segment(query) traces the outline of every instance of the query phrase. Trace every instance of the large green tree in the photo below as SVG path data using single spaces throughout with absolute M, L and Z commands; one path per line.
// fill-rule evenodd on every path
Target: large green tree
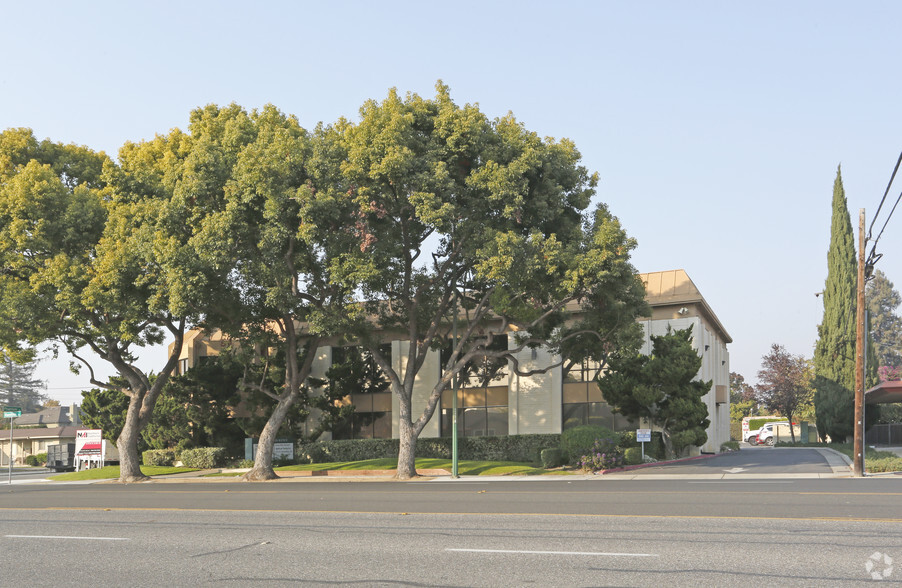
M 143 480 L 138 452 L 139 433 L 148 423 L 163 386 L 175 367 L 188 317 L 199 313 L 194 303 L 206 297 L 204 274 L 186 249 L 189 227 L 195 219 L 195 199 L 184 199 L 190 206 L 175 206 L 174 196 L 181 183 L 186 137 L 178 132 L 140 144 L 127 144 L 120 150 L 118 163 L 85 148 L 34 141 L 26 131 L 11 131 L 12 137 L 0 140 L 0 147 L 9 147 L 0 158 L 0 326 L 0 338 L 8 350 L 50 341 L 65 348 L 90 373 L 92 385 L 121 392 L 130 402 L 118 441 L 122 482 Z M 136 348 L 162 343 L 167 334 L 175 340 L 172 352 L 153 381 L 136 363 Z M 106 382 L 95 378 L 94 356 L 114 367 L 122 380 Z
M 881 270 L 876 269 L 872 278 L 867 284 L 866 293 L 867 306 L 869 313 L 873 346 L 878 366 L 902 367 L 902 318 L 897 314 L 897 310 L 902 302 L 899 292 L 895 289 L 893 284 Z
M 347 328 L 379 364 L 399 402 L 398 418 L 400 449 L 397 476 L 402 480 L 416 475 L 414 464 L 416 441 L 455 376 L 479 359 L 504 360 L 521 377 L 559 365 L 577 355 L 593 355 L 601 363 L 614 345 L 638 346 L 639 334 L 634 317 L 645 309 L 644 288 L 628 258 L 635 245 L 604 205 L 588 213 L 597 178 L 579 164 L 580 154 L 569 140 L 541 139 L 509 115 L 491 121 L 474 105 L 456 106 L 447 87 L 439 82 L 434 100 L 392 90 L 384 101 L 369 101 L 362 107 L 360 122 L 340 127 L 347 155 L 341 168 L 356 206 L 351 227 L 357 251 L 365 253 L 349 274 L 365 314 L 350 317 Z M 452 336 L 455 321 L 459 337 L 443 363 L 441 375 L 424 396 L 422 408 L 414 412 L 413 388 L 430 353 L 437 353 Z M 551 366 L 530 361 L 529 347 L 546 346 L 562 358 Z M 381 349 L 380 334 L 395 334 L 404 340 L 399 355 L 389 358 Z M 568 323 L 567 311 L 582 305 L 583 315 Z M 511 343 L 499 350 L 496 340 L 509 334 Z
M 192 113 L 191 133 L 203 143 L 207 161 L 222 162 L 222 176 L 229 178 L 216 193 L 221 204 L 196 233 L 197 255 L 229 277 L 222 285 L 223 307 L 208 314 L 208 322 L 223 329 L 231 339 L 245 349 L 278 349 L 260 359 L 265 372 L 243 382 L 246 390 L 270 401 L 253 468 L 243 478 L 247 480 L 263 480 L 277 477 L 272 468 L 272 447 L 286 419 L 305 398 L 318 349 L 334 331 L 356 280 L 347 273 L 355 271 L 354 259 L 362 256 L 352 229 L 351 200 L 339 171 L 339 162 L 347 158 L 332 127 L 319 126 L 312 134 L 301 128 L 295 117 L 285 115 L 272 106 L 248 113 L 234 105 L 227 108 L 209 106 Z M 268 369 L 281 369 L 283 376 L 269 377 Z
M 710 391 L 712 382 L 704 382 L 696 379 L 702 364 L 702 358 L 692 346 L 692 327 L 686 329 L 670 331 L 665 335 L 651 337 L 653 348 L 651 355 L 633 354 L 617 354 L 610 360 L 610 371 L 597 380 L 603 396 L 615 411 L 634 421 L 644 418 L 661 428 L 668 458 L 679 456 L 688 446 L 702 446 L 707 440 L 706 430 L 710 423 L 707 406 L 701 398 Z
M 844 440 L 853 432 L 854 406 L 856 318 L 857 261 L 854 242 L 854 237 L 840 170 L 838 168 L 833 190 L 830 242 L 827 259 L 828 271 L 822 298 L 824 306 L 823 319 L 818 328 L 819 337 L 816 344 L 814 357 L 815 379 L 814 383 L 815 393 L 814 399 L 818 432 L 821 436 L 828 435 L 835 440 Z

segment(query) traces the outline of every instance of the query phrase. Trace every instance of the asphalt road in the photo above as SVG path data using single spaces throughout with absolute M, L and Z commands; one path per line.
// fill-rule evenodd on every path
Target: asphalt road
M 902 581 L 902 567 L 887 563 L 902 557 L 902 476 L 832 479 L 769 477 L 711 479 L 674 475 L 670 479 L 597 476 L 590 479 L 490 480 L 476 479 L 400 482 L 314 479 L 251 484 L 233 481 L 124 484 L 16 484 L 0 489 L 0 551 L 5 562 L 39 561 L 41 565 L 0 577 L 1 586 L 291 586 L 295 585 L 440 586 L 707 586 L 750 583 L 785 586 L 849 586 Z M 793 452 L 749 451 L 743 459 L 761 462 L 749 470 L 774 467 Z M 683 464 L 688 468 L 740 467 L 731 455 Z M 822 467 L 813 457 L 800 452 L 786 467 Z

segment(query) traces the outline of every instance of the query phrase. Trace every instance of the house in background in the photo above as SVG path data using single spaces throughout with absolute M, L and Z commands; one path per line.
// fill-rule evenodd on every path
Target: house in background
M 81 426 L 80 409 L 76 403 L 69 406 L 63 406 L 49 407 L 35 413 L 24 414 L 14 420 L 15 427 L 45 427 L 49 428 L 60 427 L 70 425 Z
M 524 378 L 509 370 L 486 386 L 465 387 L 458 392 L 458 431 L 465 436 L 561 433 L 565 429 L 584 424 L 604 425 L 616 431 L 634 430 L 638 425 L 613 412 L 603 398 L 594 378 L 597 366 L 577 366 L 565 375 L 559 366 Z M 652 353 L 651 337 L 666 334 L 669 329 L 692 329 L 693 345 L 703 360 L 698 379 L 712 382 L 711 389 L 703 399 L 707 406 L 710 423 L 705 444 L 693 452 L 716 453 L 730 437 L 729 415 L 729 354 L 727 347 L 732 339 L 698 289 L 683 269 L 641 274 L 652 316 L 639 318 L 645 334 L 642 353 Z M 372 394 L 351 394 L 349 400 L 355 407 L 356 424 L 347 430 L 324 434 L 323 438 L 398 438 L 399 399 L 389 391 Z M 228 343 L 218 331 L 208 334 L 196 330 L 186 334 L 179 361 L 179 373 L 183 373 L 221 350 Z M 435 382 L 440 378 L 442 359 L 439 351 L 431 351 L 417 377 L 413 393 L 413 415 L 422 412 Z M 434 416 L 422 431 L 421 438 L 450 436 L 453 391 L 446 390 Z M 324 379 L 327 370 L 347 352 L 348 348 L 325 346 L 318 348 L 311 377 Z M 516 357 L 525 371 L 556 364 L 559 359 L 546 349 L 523 349 Z M 383 341 L 391 350 L 391 360 L 397 372 L 402 373 L 410 343 L 402 338 Z M 511 336 L 507 344 L 516 347 Z
M 79 405 L 73 404 L 69 406 L 50 407 L 35 413 L 24 414 L 13 420 L 12 445 L 13 465 L 24 465 L 26 457 L 46 452 L 49 445 L 75 442 L 76 432 L 81 427 L 80 410 Z M 10 442 L 9 429 L 0 433 L 0 466 L 8 466 L 10 457 Z

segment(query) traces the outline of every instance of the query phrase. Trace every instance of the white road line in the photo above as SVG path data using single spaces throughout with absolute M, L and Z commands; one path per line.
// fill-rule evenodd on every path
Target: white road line
M 26 535 L 5 535 L 6 538 L 20 538 L 43 539 L 57 539 L 80 540 L 89 540 L 112 541 L 124 541 L 131 540 L 128 538 L 106 537 L 90 537 L 68 536 L 48 536 Z
M 599 556 L 628 557 L 659 557 L 659 554 L 629 553 L 595 552 L 548 551 L 518 550 L 473 549 L 461 548 L 446 548 L 445 551 L 456 552 L 485 553 L 516 554 L 564 555 Z

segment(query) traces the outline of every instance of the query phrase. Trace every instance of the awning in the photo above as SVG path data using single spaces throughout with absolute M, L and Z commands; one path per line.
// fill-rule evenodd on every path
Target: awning
M 865 404 L 872 404 L 902 403 L 902 380 L 891 381 L 883 382 L 865 392 Z

